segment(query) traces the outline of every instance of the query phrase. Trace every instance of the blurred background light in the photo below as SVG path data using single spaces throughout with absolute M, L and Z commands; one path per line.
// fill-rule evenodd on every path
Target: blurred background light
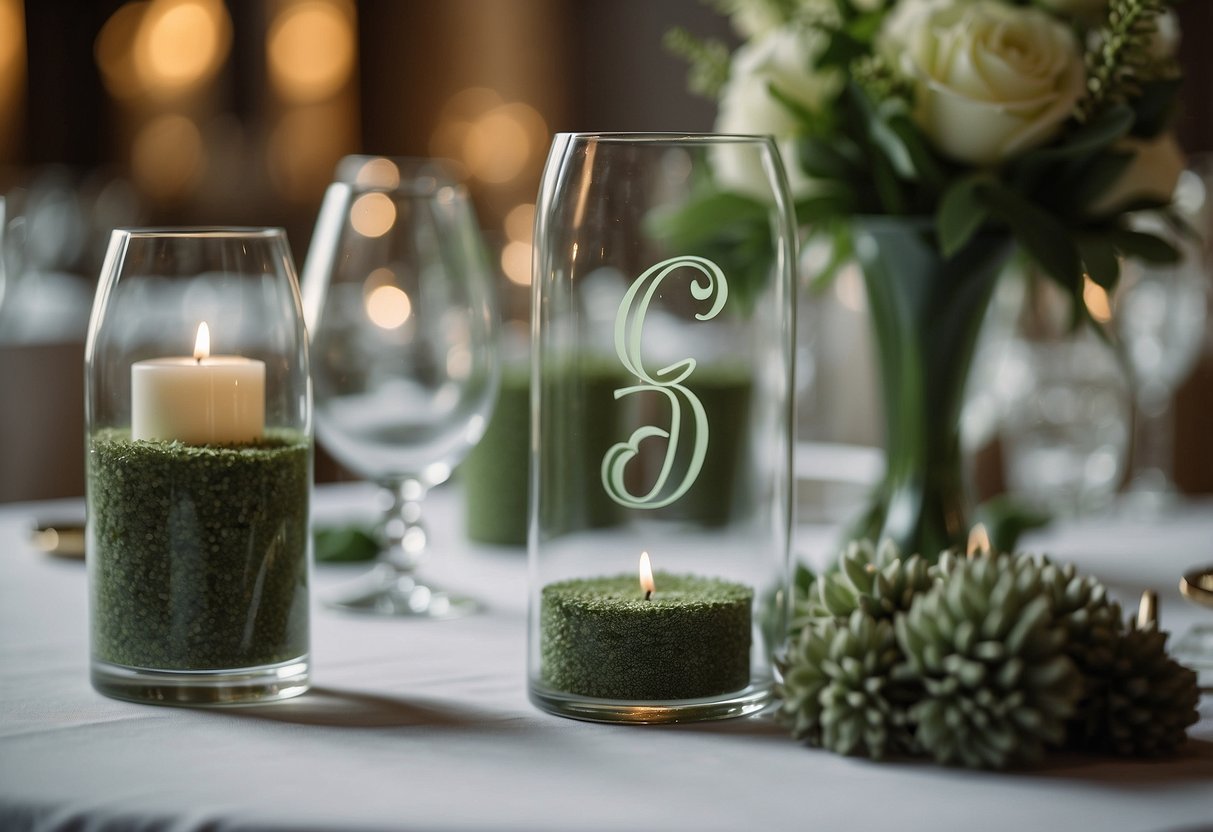
M 407 294 L 395 285 L 379 285 L 371 290 L 366 296 L 365 306 L 368 317 L 375 325 L 387 330 L 396 329 L 404 325 L 411 316 L 411 303 Z
M 502 250 L 501 259 L 502 271 L 509 280 L 516 285 L 525 286 L 531 284 L 531 269 L 532 247 L 530 243 L 515 240 L 507 243 Z
M 380 237 L 391 229 L 396 219 L 396 206 L 388 196 L 382 193 L 373 192 L 361 195 L 355 200 L 350 209 L 350 222 L 355 231 L 368 238 Z
M 192 120 L 183 115 L 169 114 L 156 117 L 147 123 L 136 136 L 131 150 L 131 169 L 134 181 L 139 188 L 154 199 L 168 201 L 181 198 L 196 185 L 205 169 L 205 150 L 200 130 Z
M 231 20 L 221 0 L 152 0 L 142 15 L 135 37 L 133 55 L 135 73 L 144 91 L 155 96 L 171 96 L 190 89 L 214 77 L 227 58 L 231 43 Z
M 349 3 L 336 0 L 305 0 L 287 6 L 272 20 L 266 39 L 267 66 L 271 83 L 278 94 L 288 101 L 304 103 L 326 100 L 340 91 L 352 77 L 357 52 L 353 9 Z
M 129 2 L 120 7 L 110 16 L 101 29 L 94 44 L 94 54 L 104 85 L 111 95 L 120 98 L 130 98 L 140 94 L 145 90 L 135 66 L 134 56 L 134 46 L 150 2 Z

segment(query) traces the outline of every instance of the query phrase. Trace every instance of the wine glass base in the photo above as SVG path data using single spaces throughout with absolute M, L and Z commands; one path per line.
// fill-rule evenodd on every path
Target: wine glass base
M 330 608 L 355 613 L 384 616 L 437 619 L 457 618 L 476 613 L 482 609 L 482 605 L 474 599 L 449 593 L 436 587 L 419 582 L 415 576 L 399 573 L 389 565 L 380 564 L 373 569 L 360 584 L 347 593 L 325 601 L 325 605 Z

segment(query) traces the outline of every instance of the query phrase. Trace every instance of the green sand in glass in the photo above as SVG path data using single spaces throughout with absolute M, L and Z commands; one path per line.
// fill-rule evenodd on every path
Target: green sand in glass
M 93 532 L 90 553 L 94 657 L 128 667 L 173 670 L 212 670 L 263 666 L 299 658 L 308 652 L 307 567 L 310 442 L 298 433 L 274 431 L 257 443 L 235 446 L 193 446 L 173 441 L 132 441 L 127 431 L 107 430 L 96 432 L 89 444 L 89 514 Z
M 541 680 L 552 689 L 588 697 L 622 700 L 667 701 L 704 698 L 740 690 L 750 684 L 751 611 L 753 591 L 744 585 L 711 578 L 656 573 L 657 590 L 647 602 L 635 574 L 572 580 L 549 584 L 542 589 L 540 625 Z

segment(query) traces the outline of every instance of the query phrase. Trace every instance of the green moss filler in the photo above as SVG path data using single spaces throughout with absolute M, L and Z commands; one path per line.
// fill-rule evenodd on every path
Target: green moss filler
M 127 667 L 172 670 L 232 669 L 267 665 L 298 658 L 308 652 L 307 547 L 310 482 L 310 442 L 299 434 L 283 431 L 270 434 L 257 443 L 237 446 L 192 446 L 173 441 L 132 441 L 126 431 L 108 430 L 95 433 L 89 445 L 89 510 L 93 546 L 89 552 L 94 658 Z
M 602 699 L 664 701 L 709 697 L 744 689 L 750 682 L 751 614 L 753 591 L 746 586 L 717 579 L 659 573 L 655 577 L 657 592 L 646 602 L 635 574 L 564 581 L 544 586 L 541 599 L 541 679 L 547 686 L 566 693 Z

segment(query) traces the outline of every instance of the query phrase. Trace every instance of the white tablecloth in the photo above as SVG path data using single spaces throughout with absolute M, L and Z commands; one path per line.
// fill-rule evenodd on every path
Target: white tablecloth
M 1182 757 L 1159 761 L 1128 761 L 1067 755 L 1029 773 L 1001 774 L 942 769 L 925 763 L 874 763 L 811 750 L 790 741 L 768 716 L 695 725 L 622 727 L 575 722 L 540 713 L 527 702 L 525 690 L 525 562 L 519 550 L 467 546 L 462 540 L 457 492 L 438 492 L 429 508 L 436 556 L 428 574 L 473 593 L 490 605 L 487 614 L 450 622 L 415 622 L 350 616 L 317 607 L 313 619 L 314 691 L 294 701 L 255 708 L 192 711 L 110 701 L 91 690 L 87 675 L 86 579 L 83 564 L 37 554 L 25 541 L 31 520 L 63 506 L 15 505 L 0 508 L 0 829 L 298 830 L 635 829 L 996 830 L 1213 830 L 1213 710 L 1208 697 Z M 1102 575 L 1128 597 L 1148 584 L 1161 590 L 1164 626 L 1180 630 L 1202 613 L 1180 602 L 1174 583 L 1184 567 L 1213 559 L 1213 507 L 1191 507 L 1164 529 L 1124 519 L 1068 529 L 1045 539 L 1050 550 Z M 347 487 L 318 493 L 315 515 L 324 519 L 373 513 L 369 490 Z M 320 598 L 364 567 L 317 567 L 314 595 Z M 809 529 L 799 539 L 802 550 L 823 549 L 827 534 Z

